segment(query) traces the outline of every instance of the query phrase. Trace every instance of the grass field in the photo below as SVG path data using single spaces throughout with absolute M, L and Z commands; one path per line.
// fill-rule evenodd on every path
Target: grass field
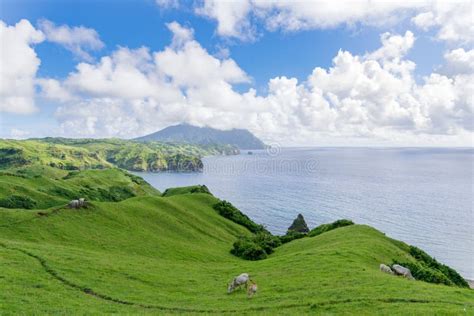
M 368 226 L 356 225 L 336 229 L 314 237 L 295 240 L 280 247 L 267 259 L 259 261 L 245 261 L 228 253 L 238 236 L 251 234 L 246 229 L 220 216 L 212 207 L 218 200 L 210 194 L 190 194 L 185 190 L 164 198 L 143 184 L 136 184 L 140 195 L 117 202 L 94 201 L 87 209 L 74 210 L 60 207 L 63 200 L 58 199 L 51 207 L 39 210 L 0 209 L 0 310 L 2 315 L 31 314 L 170 314 L 175 313 L 198 314 L 341 314 L 430 315 L 435 314 L 474 315 L 474 291 L 460 288 L 409 280 L 379 272 L 379 263 L 389 263 L 393 260 L 408 261 L 413 260 L 405 250 L 405 245 Z M 247 271 L 258 284 L 260 292 L 249 300 L 243 291 L 226 294 L 227 284 L 232 277 Z M 83 174 L 82 186 L 94 175 L 92 182 L 104 185 L 116 177 L 93 174 Z M 20 185 L 32 188 L 33 183 Z

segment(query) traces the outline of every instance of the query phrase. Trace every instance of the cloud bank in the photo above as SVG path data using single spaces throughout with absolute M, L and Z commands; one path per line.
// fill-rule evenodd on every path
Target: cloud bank
M 414 73 L 416 64 L 405 57 L 416 41 L 414 34 L 408 30 L 405 34 L 381 34 L 381 47 L 360 57 L 342 49 L 333 59 L 330 69 L 316 67 L 303 82 L 283 76 L 269 79 L 267 95 L 259 95 L 251 88 L 242 93 L 233 88 L 235 84 L 251 82 L 247 73 L 230 58 L 218 58 L 208 53 L 193 37 L 193 30 L 174 22 L 167 25 L 173 36 L 172 42 L 161 51 L 152 52 L 146 47 L 135 49 L 122 47 L 97 62 L 82 62 L 64 80 L 44 79 L 40 82 L 43 96 L 62 102 L 56 113 L 63 135 L 86 137 L 133 137 L 152 132 L 169 125 L 184 122 L 201 126 L 206 125 L 217 128 L 246 128 L 268 141 L 279 141 L 285 144 L 317 144 L 323 142 L 335 142 L 339 139 L 351 142 L 365 142 L 425 144 L 453 141 L 460 145 L 472 142 L 474 116 L 472 95 L 474 79 L 473 71 L 466 71 L 466 65 L 472 66 L 473 50 L 455 49 L 445 53 L 446 63 L 442 73 L 433 73 L 417 83 Z
M 291 32 L 304 30 L 333 28 L 343 25 L 350 27 L 357 25 L 393 25 L 403 19 L 414 15 L 412 22 L 425 31 L 434 28 L 438 30 L 437 39 L 464 44 L 472 44 L 474 39 L 474 26 L 472 22 L 472 2 L 468 0 L 440 1 L 425 0 L 407 1 L 401 1 L 385 0 L 381 1 L 361 0 L 342 0 L 338 1 L 324 0 L 293 1 L 289 0 L 247 0 L 233 1 L 203 0 L 196 5 L 195 12 L 217 22 L 217 35 L 236 38 L 243 40 L 253 40 L 258 36 L 260 23 L 267 31 L 276 31 Z

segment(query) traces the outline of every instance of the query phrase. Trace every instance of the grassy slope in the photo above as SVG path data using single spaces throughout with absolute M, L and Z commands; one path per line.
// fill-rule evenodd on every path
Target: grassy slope
M 217 200 L 209 194 L 185 194 L 168 197 L 149 196 L 135 197 L 118 203 L 96 202 L 90 209 L 74 210 L 65 209 L 53 212 L 48 216 L 38 216 L 35 211 L 21 211 L 7 210 L 0 212 L 0 308 L 5 314 L 30 313 L 131 313 L 212 312 L 237 311 L 290 314 L 343 312 L 348 314 L 361 313 L 399 314 L 468 313 L 473 314 L 474 291 L 407 280 L 378 272 L 379 263 L 408 258 L 406 252 L 396 243 L 371 227 L 358 225 L 341 228 L 316 237 L 297 240 L 279 247 L 268 259 L 255 262 L 245 261 L 228 254 L 232 244 L 238 235 L 249 234 L 245 229 L 219 216 L 211 207 Z M 226 294 L 226 282 L 240 272 L 249 272 L 259 284 L 260 292 L 251 301 L 242 293 Z
M 119 169 L 90 170 L 86 170 L 79 172 L 62 170 L 45 166 L 34 166 L 26 168 L 9 169 L 6 171 L 0 171 L 0 198 L 16 195 L 27 196 L 33 199 L 38 203 L 36 209 L 48 208 L 55 206 L 60 206 L 65 204 L 72 199 L 76 199 L 83 196 L 89 200 L 110 201 L 112 197 L 108 192 L 117 188 L 127 188 L 136 196 L 160 193 L 141 179 Z

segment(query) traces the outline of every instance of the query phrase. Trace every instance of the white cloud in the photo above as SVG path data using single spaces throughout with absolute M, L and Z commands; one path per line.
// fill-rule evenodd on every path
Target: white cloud
M 48 20 L 43 20 L 39 21 L 39 27 L 45 35 L 47 40 L 61 45 L 70 51 L 79 58 L 90 62 L 92 58 L 88 51 L 94 51 L 102 49 L 104 47 L 104 43 L 100 39 L 98 33 L 93 29 L 82 26 L 74 27 L 70 27 L 66 25 L 57 26 L 52 22 Z
M 202 6 L 195 8 L 196 13 L 214 19 L 218 21 L 217 32 L 220 35 L 239 38 L 242 39 L 250 39 L 254 38 L 254 32 L 250 26 L 250 22 L 247 17 L 251 9 L 251 2 L 247 0 L 235 1 L 206 0 L 208 1 L 203 1 Z
M 407 54 L 408 51 L 412 48 L 415 41 L 414 34 L 410 31 L 406 31 L 405 36 L 397 35 L 392 35 L 389 33 L 385 33 L 381 35 L 382 47 L 375 51 L 370 54 L 369 58 L 377 60 L 380 59 L 399 59 Z
M 65 101 L 56 114 L 66 136 L 100 137 L 111 136 L 134 137 L 155 131 L 171 124 L 186 122 L 200 126 L 207 125 L 218 128 L 247 128 L 268 141 L 280 141 L 284 144 L 327 144 L 342 139 L 350 144 L 367 143 L 431 144 L 444 141 L 464 145 L 472 140 L 473 130 L 472 73 L 462 73 L 453 66 L 450 74 L 431 74 L 419 85 L 414 78 L 415 64 L 405 58 L 415 39 L 411 31 L 401 35 L 385 33 L 381 36 L 382 46 L 373 52 L 358 56 L 342 50 L 334 58 L 332 66 L 328 69 L 316 67 L 305 82 L 283 76 L 269 80 L 267 94 L 261 97 L 252 89 L 242 93 L 236 91 L 232 84 L 250 82 L 247 74 L 231 59 L 212 56 L 192 38 L 192 31 L 172 22 L 170 29 L 174 34 L 173 42 L 162 51 L 152 52 L 145 48 L 136 49 L 120 48 L 95 64 L 81 63 L 64 81 L 47 84 L 58 91 L 58 100 L 67 95 L 75 101 Z M 470 52 L 455 50 L 446 54 L 447 64 L 470 63 Z M 48 96 L 55 97 L 53 91 Z
M 180 24 L 175 21 L 167 24 L 168 29 L 172 32 L 173 36 L 172 45 L 173 47 L 178 48 L 182 46 L 183 44 L 192 40 L 194 35 L 194 31 L 192 29 L 181 26 Z
M 456 0 L 454 1 L 436 1 L 432 3 L 432 5 L 423 12 L 414 17 L 412 20 L 417 26 L 426 31 L 434 27 L 438 27 L 437 36 L 439 40 L 462 44 L 472 44 L 474 41 L 474 31 L 473 14 L 474 6 L 472 1 L 466 0 Z
M 472 43 L 474 38 L 474 25 L 472 21 L 473 4 L 471 0 L 439 1 L 420 0 L 414 1 L 396 1 L 344 0 L 340 1 L 324 0 L 293 1 L 287 0 L 252 0 L 230 1 L 202 0 L 195 9 L 196 13 L 217 21 L 217 33 L 222 36 L 238 38 L 244 40 L 254 39 L 257 32 L 256 28 L 259 24 L 263 24 L 267 30 L 298 31 L 302 30 L 335 28 L 342 25 L 351 27 L 357 24 L 383 26 L 390 26 L 403 19 L 411 17 L 413 22 L 423 30 L 428 30 L 434 27 L 438 29 L 437 39 L 464 44 Z
M 474 74 L 474 48 L 466 52 L 463 48 L 459 48 L 448 52 L 443 56 L 446 60 L 446 65 L 443 69 L 450 74 Z
M 34 28 L 28 20 L 22 20 L 13 26 L 9 26 L 0 20 L 0 43 L 1 47 L 0 52 L 0 111 L 23 114 L 28 114 L 37 110 L 35 105 L 34 98 L 35 90 L 34 85 L 34 81 L 36 73 L 40 64 L 40 60 L 37 56 L 32 46 L 43 41 L 44 37 L 42 33 Z
M 299 31 L 299 30 L 332 28 L 342 25 L 350 26 L 358 23 L 367 24 L 381 24 L 394 23 L 399 19 L 398 15 L 405 11 L 427 6 L 425 1 L 416 1 L 412 2 L 394 1 L 345 0 L 336 2 L 327 0 L 297 1 L 255 0 L 229 1 L 204 0 L 195 10 L 198 14 L 208 17 L 217 21 L 217 31 L 219 35 L 244 39 L 254 39 L 256 24 L 261 21 L 268 30 Z
M 164 9 L 168 9 L 175 8 L 173 9 L 179 8 L 179 1 L 177 0 L 155 0 L 156 4 L 160 7 Z

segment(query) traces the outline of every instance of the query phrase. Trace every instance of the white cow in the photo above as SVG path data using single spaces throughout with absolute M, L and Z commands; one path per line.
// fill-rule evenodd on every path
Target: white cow
M 394 273 L 390 267 L 382 263 L 381 265 L 380 263 L 380 269 L 381 271 L 386 273 L 391 274 L 393 275 Z
M 69 204 L 68 203 L 69 208 L 76 208 L 76 209 L 80 207 L 80 203 L 79 200 L 71 200 Z
M 243 273 L 238 276 L 234 278 L 232 282 L 228 285 L 228 293 L 232 293 L 236 288 L 240 288 L 243 285 L 247 285 L 250 279 L 248 273 Z

